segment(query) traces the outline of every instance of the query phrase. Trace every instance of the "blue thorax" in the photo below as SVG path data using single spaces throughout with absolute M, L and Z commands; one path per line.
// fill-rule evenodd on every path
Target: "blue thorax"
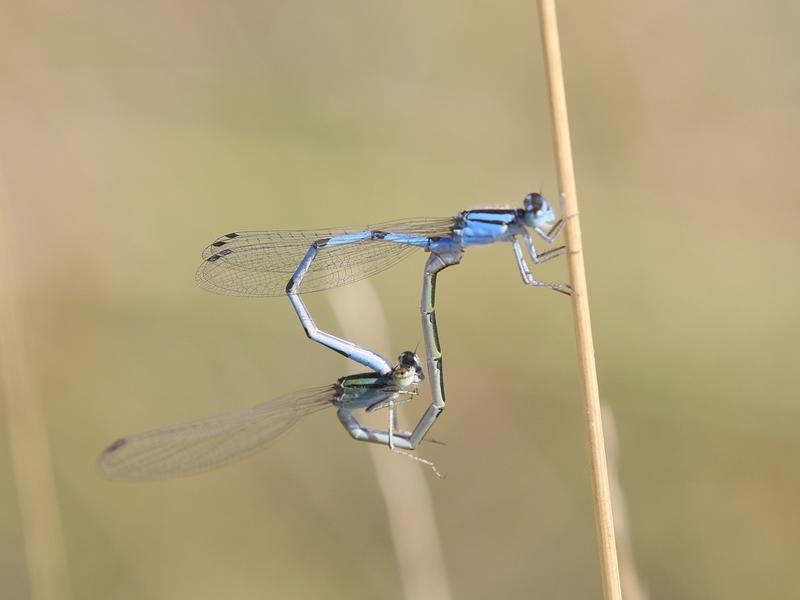
M 523 211 L 516 209 L 482 209 L 478 210 L 466 211 L 459 215 L 459 231 L 462 246 L 490 244 L 499 241 L 508 241 L 523 229 L 522 220 Z

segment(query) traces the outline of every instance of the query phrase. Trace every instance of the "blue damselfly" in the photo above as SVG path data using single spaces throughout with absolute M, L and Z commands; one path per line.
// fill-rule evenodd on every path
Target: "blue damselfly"
M 533 234 L 552 244 L 563 228 L 563 219 L 556 220 L 555 212 L 541 194 L 531 193 L 525 197 L 522 209 L 480 209 L 464 211 L 451 218 L 422 218 L 394 221 L 363 227 L 289 231 L 245 231 L 226 234 L 207 247 L 202 255 L 204 259 L 197 272 L 197 281 L 201 287 L 222 294 L 242 296 L 274 296 L 287 294 L 309 338 L 330 348 L 379 373 L 388 374 L 392 368 L 388 361 L 375 352 L 319 330 L 299 294 L 345 285 L 369 277 L 390 267 L 419 248 L 430 253 L 424 272 L 421 307 L 422 323 L 433 402 L 406 440 L 412 449 L 422 440 L 446 405 L 442 379 L 442 356 L 435 319 L 435 295 L 437 275 L 441 270 L 459 263 L 467 247 L 510 241 L 520 274 L 525 284 L 571 294 L 571 287 L 566 284 L 544 282 L 535 279 L 524 255 L 523 243 L 532 264 L 539 264 L 565 253 L 563 245 L 539 254 L 533 243 Z

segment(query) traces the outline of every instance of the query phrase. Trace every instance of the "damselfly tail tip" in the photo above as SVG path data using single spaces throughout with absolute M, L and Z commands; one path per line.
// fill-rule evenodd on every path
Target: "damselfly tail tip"
M 103 454 L 105 455 L 113 453 L 127 443 L 127 439 L 123 437 L 118 439 L 108 446 L 105 450 Z
M 116 440 L 112 443 L 103 451 L 98 459 L 96 468 L 98 472 L 103 478 L 110 479 L 119 479 L 118 475 L 115 471 L 113 464 L 117 455 L 116 453 L 128 443 L 127 438 L 123 437 Z

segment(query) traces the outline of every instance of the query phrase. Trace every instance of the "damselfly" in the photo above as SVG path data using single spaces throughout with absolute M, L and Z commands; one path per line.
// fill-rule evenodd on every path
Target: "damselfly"
M 394 406 L 416 394 L 418 383 L 425 378 L 416 353 L 408 351 L 400 354 L 398 363 L 386 375 L 373 372 L 342 377 L 333 385 L 295 392 L 247 409 L 122 437 L 107 447 L 99 459 L 99 469 L 104 476 L 114 479 L 160 479 L 197 473 L 233 462 L 262 448 L 288 430 L 301 418 L 327 407 L 336 407 L 339 420 L 354 439 L 387 445 L 394 450 L 429 465 L 438 473 L 431 462 L 402 451 L 411 448 L 407 441 L 408 433 L 394 432 Z M 387 432 L 362 426 L 352 412 L 358 409 L 373 410 L 389 407 L 389 427 Z
M 460 262 L 466 247 L 510 241 L 520 274 L 525 284 L 571 294 L 571 286 L 564 284 L 543 282 L 534 278 L 523 252 L 523 243 L 532 264 L 539 264 L 564 253 L 563 246 L 539 254 L 534 246 L 532 232 L 548 243 L 553 243 L 563 228 L 563 219 L 556 220 L 555 212 L 540 193 L 526 195 L 521 209 L 481 209 L 464 211 L 452 218 L 422 218 L 389 222 L 363 227 L 292 231 L 246 231 L 226 234 L 204 249 L 202 264 L 196 273 L 200 287 L 222 294 L 245 296 L 275 296 L 287 293 L 308 337 L 382 374 L 390 373 L 391 367 L 387 361 L 373 351 L 319 330 L 300 295 L 348 284 L 381 272 L 420 248 L 431 253 L 425 267 L 421 303 L 422 323 L 432 394 L 432 403 L 406 441 L 413 449 L 423 438 L 446 405 L 442 379 L 442 356 L 435 320 L 435 291 L 437 274 L 442 270 Z

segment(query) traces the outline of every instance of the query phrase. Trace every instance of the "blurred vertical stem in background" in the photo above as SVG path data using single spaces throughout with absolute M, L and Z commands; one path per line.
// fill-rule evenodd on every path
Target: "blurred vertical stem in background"
M 621 600 L 621 594 L 612 509 L 603 434 L 602 420 L 592 334 L 576 192 L 559 37 L 554 0 L 539 0 L 539 16 L 553 123 L 556 158 L 560 191 L 564 199 L 566 226 L 566 241 L 571 283 L 574 290 L 572 300 L 576 337 L 583 388 L 584 406 L 587 428 L 592 480 L 604 595 L 606 599 Z
M 393 543 L 406 600 L 450 600 L 452 596 L 431 498 L 424 472 L 427 468 L 405 457 L 393 453 L 385 446 L 368 444 L 387 511 Z M 347 286 L 327 292 L 332 308 L 345 338 L 382 348 L 390 348 L 387 320 L 373 286 L 368 280 L 355 285 Z M 365 370 L 348 358 L 348 367 L 351 373 Z M 407 428 L 403 422 L 397 422 L 401 429 Z M 392 363 L 395 355 L 386 356 Z M 406 349 L 397 349 L 396 355 Z
M 10 205 L 2 174 L 0 171 L 0 368 L 1 388 L 7 413 L 10 451 L 21 518 L 23 538 L 32 600 L 65 600 L 71 596 L 65 549 L 62 535 L 56 487 L 53 477 L 50 452 L 43 412 L 35 387 L 34 377 L 26 354 L 19 311 L 19 279 L 14 263 L 15 249 L 21 247 L 14 244 Z
M 625 495 L 619 476 L 619 445 L 614 414 L 608 404 L 602 404 L 603 425 L 606 441 L 606 448 L 608 460 L 611 497 L 615 518 L 614 524 L 619 555 L 621 582 L 621 587 L 625 600 L 647 600 L 647 595 L 637 572 L 630 533 Z

